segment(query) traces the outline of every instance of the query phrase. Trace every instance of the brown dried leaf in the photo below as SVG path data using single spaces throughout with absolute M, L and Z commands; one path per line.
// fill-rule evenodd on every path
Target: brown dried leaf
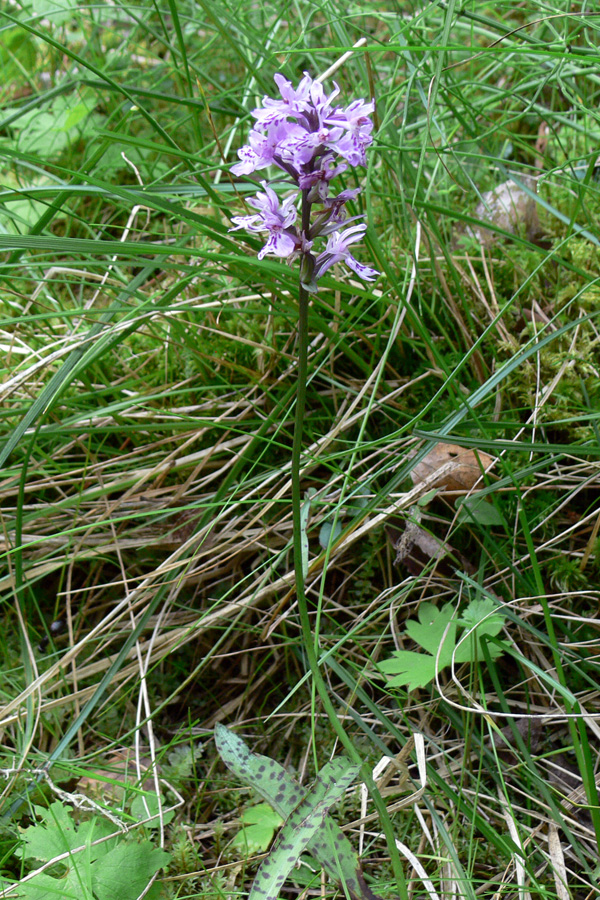
M 434 561 L 437 574 L 452 575 L 455 567 L 442 563 L 442 559 L 453 552 L 453 548 L 410 521 L 402 534 L 388 529 L 388 534 L 393 546 L 396 550 L 396 557 L 394 562 L 403 564 L 413 576 L 418 576 Z
M 416 485 L 426 481 L 428 486 L 441 488 L 440 493 L 459 491 L 463 492 L 471 490 L 478 481 L 483 488 L 482 473 L 492 465 L 494 458 L 482 451 L 465 448 L 452 444 L 438 443 L 411 472 L 412 481 Z M 435 476 L 439 470 L 439 477 Z
M 557 897 L 561 900 L 573 900 L 569 888 L 568 875 L 560 838 L 557 827 L 554 823 L 549 823 L 548 844 L 549 853 L 552 863 L 552 869 L 554 876 Z

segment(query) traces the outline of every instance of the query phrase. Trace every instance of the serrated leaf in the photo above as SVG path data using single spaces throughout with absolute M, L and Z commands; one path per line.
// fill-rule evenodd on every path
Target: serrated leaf
M 92 883 L 94 892 L 98 900 L 136 900 L 147 886 L 153 876 L 170 861 L 170 854 L 155 847 L 148 841 L 137 843 L 122 840 L 113 850 L 102 859 L 101 865 L 92 867 Z
M 420 653 L 413 651 L 396 651 L 391 658 L 381 662 L 378 667 L 382 672 L 391 676 L 387 682 L 389 686 L 406 686 L 409 691 L 425 686 L 431 682 L 435 677 L 436 670 L 435 657 L 429 654 Z
M 91 887 L 85 884 L 77 870 L 71 869 L 61 878 L 55 878 L 44 873 L 37 875 L 29 881 L 15 887 L 15 891 L 10 893 L 10 897 L 20 900 L 95 900 Z
M 501 614 L 492 600 L 486 598 L 479 600 L 472 600 L 465 609 L 459 620 L 462 625 L 469 629 L 477 626 L 478 633 L 493 636 L 497 636 L 501 630 L 506 620 L 504 615 Z
M 496 637 L 504 626 L 505 617 L 497 611 L 496 607 L 492 600 L 486 598 L 481 600 L 472 600 L 466 608 L 459 622 L 471 632 L 465 639 L 459 642 L 456 649 L 455 658 L 456 663 L 471 661 L 483 657 L 479 648 L 479 641 L 482 636 Z M 498 658 L 503 651 L 501 646 L 489 644 L 488 651 L 492 659 Z
M 326 764 L 320 771 L 313 787 L 288 818 L 279 835 L 275 847 L 260 867 L 247 900 L 277 900 L 280 889 L 303 851 L 323 824 L 328 810 L 342 795 L 358 774 L 359 767 L 342 758 L 338 758 Z
M 216 746 L 223 761 L 234 774 L 251 785 L 283 818 L 287 819 L 304 797 L 306 790 L 296 783 L 281 765 L 274 760 L 263 755 L 252 753 L 243 740 L 223 725 L 217 723 L 214 733 Z M 306 848 L 334 881 L 341 883 L 354 900 L 378 900 L 365 883 L 357 856 L 346 836 L 332 819 L 325 817 L 323 826 L 309 842 Z
M 16 854 L 25 859 L 33 858 L 42 861 L 46 861 L 106 836 L 115 830 L 112 824 L 103 819 L 92 819 L 76 825 L 68 808 L 59 801 L 55 801 L 46 809 L 37 805 L 34 810 L 42 822 L 26 827 L 21 834 L 23 845 L 16 850 Z M 110 848 L 104 843 L 90 848 L 88 858 L 92 861 L 106 854 Z
M 85 849 L 62 860 L 68 871 L 61 877 L 54 877 L 43 872 L 17 888 L 15 896 L 29 900 L 113 900 L 135 900 L 146 887 L 152 876 L 170 860 L 170 854 L 156 848 L 148 841 L 140 843 L 117 838 L 93 846 L 92 843 L 114 832 L 114 825 L 103 819 L 92 819 L 76 825 L 69 809 L 59 801 L 54 801 L 48 809 L 34 807 L 42 821 L 25 829 L 22 834 L 24 844 L 17 852 L 25 859 L 33 858 L 45 862 L 81 847 Z
M 193 776 L 197 762 L 204 751 L 204 747 L 200 742 L 195 745 L 187 743 L 178 746 L 172 749 L 168 754 L 168 763 L 164 770 L 169 782 L 178 786 Z
M 246 810 L 241 817 L 243 827 L 233 840 L 231 846 L 240 848 L 247 853 L 260 853 L 267 850 L 273 839 L 276 829 L 280 827 L 283 822 L 282 817 L 267 803 L 261 803 Z

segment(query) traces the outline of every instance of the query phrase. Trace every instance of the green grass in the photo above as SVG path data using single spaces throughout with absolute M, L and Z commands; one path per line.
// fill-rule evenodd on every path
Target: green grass
M 369 766 L 398 753 L 415 732 L 424 735 L 428 782 L 416 806 L 396 804 L 421 785 L 414 752 L 397 794 L 382 792 L 394 835 L 416 856 L 428 880 L 385 837 L 380 815 L 346 832 L 361 854 L 367 883 L 384 898 L 407 896 L 394 874 L 401 865 L 410 896 L 587 899 L 598 891 L 598 548 L 600 213 L 598 41 L 600 18 L 593 6 L 574 13 L 568 3 L 332 3 L 139 2 L 75 6 L 70 0 L 35 0 L 5 7 L 0 20 L 0 337 L 1 645 L 1 889 L 47 863 L 56 878 L 66 863 L 23 859 L 23 829 L 41 821 L 33 809 L 61 801 L 82 831 L 93 818 L 118 832 L 124 858 L 150 843 L 172 854 L 148 896 L 188 898 L 246 897 L 258 863 L 231 843 L 256 796 L 225 769 L 211 741 L 215 722 L 223 722 L 306 784 L 340 747 L 313 684 L 295 600 L 290 469 L 297 383 L 297 271 L 272 258 L 257 260 L 258 242 L 228 229 L 253 187 L 227 175 L 263 95 L 274 93 L 273 74 L 323 73 L 361 38 L 367 41 L 334 73 L 345 101 L 376 96 L 376 137 L 367 169 L 345 173 L 345 187 L 364 185 L 353 209 L 370 223 L 360 260 L 384 272 L 373 289 L 331 269 L 311 302 L 302 490 L 314 489 L 309 522 L 308 609 L 328 694 L 358 755 Z M 411 692 L 389 685 L 377 665 L 398 650 L 419 650 L 405 629 L 425 600 L 457 610 L 484 598 L 504 613 L 503 653 L 495 659 L 490 638 L 478 662 L 442 669 L 432 684 Z M 459 497 L 410 479 L 424 456 L 442 441 L 490 454 L 497 462 L 477 487 L 495 514 L 461 515 Z M 421 528 L 452 548 L 443 562 L 395 563 L 397 541 L 418 517 Z M 528 213 L 514 233 L 484 212 L 492 191 L 510 178 L 529 199 Z M 336 809 L 342 827 L 376 811 L 354 791 Z M 281 897 L 320 887 L 320 873 L 293 871 Z M 140 795 L 156 810 L 156 790 L 166 814 L 144 824 Z M 103 900 L 92 878 L 84 886 L 92 900 Z

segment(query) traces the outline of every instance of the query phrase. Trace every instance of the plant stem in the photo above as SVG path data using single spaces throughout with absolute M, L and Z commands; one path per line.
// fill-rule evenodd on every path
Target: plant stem
M 310 295 L 300 283 L 299 292 L 298 348 L 298 376 L 296 400 L 296 408 L 291 466 L 293 526 L 293 551 L 296 592 L 304 646 L 314 683 L 324 708 L 339 739 L 353 761 L 361 766 L 361 777 L 367 786 L 380 817 L 381 824 L 388 844 L 396 881 L 402 900 L 407 900 L 407 888 L 397 848 L 392 824 L 381 796 L 373 780 L 370 768 L 362 759 L 343 727 L 330 696 L 318 663 L 318 641 L 312 633 L 305 591 L 302 552 L 302 534 L 301 511 L 302 504 L 301 483 L 301 455 L 302 451 L 308 368 L 308 318 Z

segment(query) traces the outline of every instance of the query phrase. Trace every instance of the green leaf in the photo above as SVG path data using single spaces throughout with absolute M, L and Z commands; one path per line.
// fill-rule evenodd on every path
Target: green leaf
M 428 652 L 424 654 L 413 651 L 396 651 L 392 657 L 379 663 L 378 668 L 389 677 L 389 686 L 406 686 L 409 691 L 428 685 L 440 670 L 454 663 L 472 662 L 483 657 L 479 647 L 479 640 L 483 635 L 495 637 L 503 626 L 505 619 L 497 610 L 492 600 L 471 600 L 460 619 L 453 619 L 453 606 L 448 603 L 439 609 L 430 603 L 422 603 L 419 608 L 419 620 L 409 620 L 406 625 L 406 634 Z M 474 630 L 457 644 L 456 633 L 459 626 Z M 503 647 L 490 645 L 489 652 L 492 658 L 497 658 L 503 651 Z
M 411 620 L 407 622 L 406 630 L 408 634 L 415 642 L 435 656 L 443 640 L 443 645 L 438 667 L 442 668 L 450 663 L 454 646 L 457 623 L 452 617 L 454 612 L 453 604 L 447 603 L 439 610 L 433 603 L 425 602 L 420 604 L 418 613 L 419 621 Z
M 325 521 L 320 528 L 319 537 L 319 544 L 323 549 L 327 549 L 329 545 L 334 543 L 340 536 L 343 530 L 341 522 L 337 519 L 334 524 L 332 521 Z
M 350 764 L 345 758 L 338 758 L 326 764 L 320 771 L 313 787 L 288 818 L 277 840 L 276 845 L 270 854 L 260 867 L 247 900 L 277 900 L 280 889 L 303 851 L 309 844 L 312 838 L 323 825 L 327 812 L 331 805 L 339 799 L 358 774 L 359 766 Z
M 113 900 L 135 900 L 146 887 L 153 875 L 169 861 L 171 855 L 153 846 L 149 841 L 139 843 L 117 837 L 96 845 L 92 843 L 115 832 L 113 824 L 103 819 L 93 819 L 76 824 L 69 809 L 60 802 L 55 800 L 48 809 L 34 807 L 42 822 L 24 829 L 22 833 L 23 845 L 17 852 L 23 858 L 46 862 L 81 847 L 86 849 L 65 858 L 62 862 L 67 871 L 62 877 L 54 877 L 44 872 L 19 887 L 16 896 L 30 900 Z
M 168 864 L 171 855 L 161 849 L 156 848 L 148 841 L 137 843 L 122 841 L 108 854 L 103 858 L 101 865 L 92 866 L 92 883 L 94 892 L 98 900 L 136 900 L 156 873 Z
M 267 803 L 262 803 L 246 810 L 241 817 L 243 827 L 233 840 L 231 846 L 240 848 L 248 854 L 261 853 L 267 850 L 273 839 L 276 829 L 280 827 L 283 822 L 282 817 Z
M 438 493 L 438 488 L 433 488 L 417 500 L 417 506 L 425 508 L 434 498 Z
M 392 658 L 382 661 L 378 667 L 383 673 L 389 675 L 388 685 L 394 687 L 407 686 L 408 691 L 427 686 L 435 677 L 435 657 L 412 651 L 396 651 Z
M 195 772 L 198 760 L 204 751 L 204 747 L 202 743 L 193 744 L 185 743 L 172 749 L 168 754 L 168 764 L 163 767 L 165 776 L 170 783 L 180 787 L 186 781 L 192 778 Z
M 70 869 L 62 878 L 55 878 L 42 872 L 24 884 L 18 886 L 10 896 L 22 900 L 95 900 L 91 887 L 82 880 L 80 872 L 76 869 Z
M 483 636 L 497 637 L 505 622 L 505 617 L 497 611 L 497 607 L 491 599 L 486 598 L 481 600 L 472 600 L 466 608 L 459 622 L 468 630 L 474 629 L 466 638 L 458 643 L 455 655 L 456 662 L 472 661 L 483 658 L 479 647 L 479 639 Z M 488 650 L 492 659 L 496 658 L 502 654 L 502 647 L 490 643 Z
M 32 0 L 32 6 L 36 14 L 41 17 L 51 18 L 52 22 L 56 25 L 65 21 L 74 15 L 73 13 L 77 6 L 76 0 Z
M 457 518 L 458 523 L 470 522 L 474 521 L 481 525 L 494 526 L 501 526 L 505 523 L 501 514 L 497 508 L 483 497 L 476 495 L 471 497 L 457 499 L 456 506 L 459 511 Z
M 131 804 L 131 813 L 138 821 L 142 821 L 151 816 L 157 816 L 153 821 L 145 823 L 145 827 L 154 828 L 160 827 L 161 823 L 159 815 L 159 799 L 156 793 L 151 791 L 136 794 Z M 173 809 L 163 814 L 162 822 L 167 825 L 173 818 L 175 814 Z M 163 809 L 167 806 L 163 797 L 162 801 Z
M 23 846 L 19 847 L 15 852 L 23 858 L 46 861 L 106 836 L 114 831 L 114 826 L 105 819 L 91 819 L 77 826 L 73 820 L 70 811 L 59 801 L 55 801 L 47 809 L 37 806 L 35 808 L 36 814 L 42 819 L 40 823 L 26 827 L 22 833 Z M 89 848 L 88 857 L 92 861 L 106 854 L 109 848 L 105 842 Z
M 12 80 L 23 77 L 23 71 L 33 73 L 35 69 L 36 55 L 36 49 L 32 37 L 18 28 L 8 28 L 4 27 L 0 44 L 0 82 L 3 88 L 7 88 Z
M 251 785 L 284 819 L 288 819 L 307 792 L 296 783 L 281 765 L 271 758 L 251 752 L 242 739 L 223 725 L 217 723 L 214 733 L 216 746 L 223 761 L 234 774 Z M 322 826 L 307 844 L 308 851 L 335 882 L 342 884 L 346 892 L 355 900 L 378 900 L 365 883 L 357 856 L 348 839 L 332 819 L 325 817 Z
M 497 636 L 500 632 L 506 621 L 505 616 L 498 612 L 498 608 L 491 599 L 486 598 L 481 600 L 472 600 L 465 609 L 459 620 L 460 624 L 469 629 L 476 627 L 479 635 L 485 634 L 491 636 Z

